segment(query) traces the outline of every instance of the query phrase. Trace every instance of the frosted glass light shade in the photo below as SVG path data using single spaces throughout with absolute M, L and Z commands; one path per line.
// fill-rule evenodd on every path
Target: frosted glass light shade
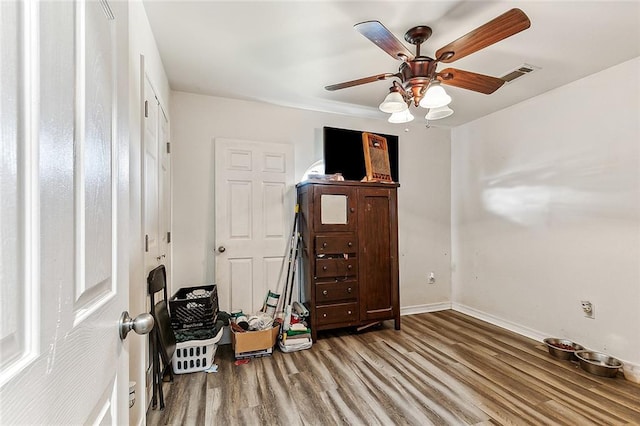
M 436 120 L 444 118 L 449 116 L 453 114 L 454 111 L 446 105 L 445 106 L 434 108 L 429 109 L 429 110 L 425 117 L 428 120 Z
M 446 92 L 439 82 L 436 81 L 431 83 L 424 97 L 420 102 L 419 106 L 426 108 L 436 108 L 445 106 L 449 104 L 452 99 Z
M 409 109 L 403 97 L 399 92 L 394 91 L 387 94 L 384 100 L 379 106 L 380 110 L 386 113 L 394 113 L 403 111 Z
M 393 123 L 406 123 L 411 121 L 415 118 L 414 117 L 408 109 L 405 110 L 400 112 L 396 112 L 391 115 L 388 120 L 388 122 Z

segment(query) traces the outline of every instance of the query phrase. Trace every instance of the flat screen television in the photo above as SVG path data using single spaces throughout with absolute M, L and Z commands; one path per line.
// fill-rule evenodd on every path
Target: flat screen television
M 362 136 L 362 131 L 343 129 L 324 126 L 323 131 L 323 150 L 326 174 L 341 173 L 345 180 L 353 180 L 360 181 L 366 174 Z M 398 145 L 399 137 L 395 135 L 391 135 L 374 132 L 371 132 L 386 138 L 387 142 L 391 174 L 393 181 L 399 183 L 398 166 Z

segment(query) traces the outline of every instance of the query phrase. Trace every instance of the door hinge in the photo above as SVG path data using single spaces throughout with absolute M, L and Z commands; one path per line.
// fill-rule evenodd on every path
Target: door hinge
M 167 233 L 167 242 L 170 243 L 171 243 L 171 233 L 169 230 Z
M 145 252 L 148 252 L 149 250 L 149 235 L 147 234 L 145 234 Z
M 148 102 L 149 101 L 145 100 L 144 107 L 144 114 L 145 118 L 148 118 L 149 115 L 147 114 L 149 113 L 148 108 Z
M 166 145 L 166 150 L 167 154 L 170 154 L 171 151 L 170 146 L 170 142 L 167 142 Z

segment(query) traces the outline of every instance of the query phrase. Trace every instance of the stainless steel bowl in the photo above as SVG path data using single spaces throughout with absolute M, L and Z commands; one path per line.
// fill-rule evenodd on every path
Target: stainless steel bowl
M 565 360 L 570 360 L 575 359 L 574 355 L 576 351 L 580 351 L 585 349 L 584 347 L 576 343 L 566 339 L 552 338 L 545 338 L 544 341 L 548 348 L 549 353 L 553 356 Z
M 614 377 L 618 374 L 619 369 L 623 367 L 623 363 L 620 361 L 606 354 L 585 350 L 580 351 L 576 351 L 575 354 L 579 361 L 581 368 L 586 371 L 593 374 L 604 377 Z

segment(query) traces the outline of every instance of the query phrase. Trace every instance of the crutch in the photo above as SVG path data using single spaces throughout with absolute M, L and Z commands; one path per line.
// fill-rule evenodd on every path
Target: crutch
M 277 281 L 277 287 L 275 292 L 269 290 L 262 308 L 262 311 L 274 317 L 277 311 L 278 306 L 280 302 L 280 291 L 284 268 L 285 262 L 284 257 L 283 259 Z M 289 253 L 288 257 L 289 259 L 289 269 L 290 267 L 293 248 L 293 242 L 296 232 L 296 227 L 299 207 L 296 203 L 294 211 L 293 229 L 292 230 L 291 237 L 287 242 L 287 246 L 285 249 L 285 253 Z M 285 292 L 286 290 L 286 282 L 285 284 Z
M 285 298 L 286 305 L 284 309 L 284 315 L 283 330 L 286 331 L 289 329 L 291 317 L 292 301 L 292 297 L 293 289 L 295 285 L 295 275 L 297 267 L 298 261 L 299 246 L 301 238 L 297 231 L 294 245 L 293 260 L 293 264 L 291 268 L 291 280 L 287 280 L 288 286 L 286 289 Z

